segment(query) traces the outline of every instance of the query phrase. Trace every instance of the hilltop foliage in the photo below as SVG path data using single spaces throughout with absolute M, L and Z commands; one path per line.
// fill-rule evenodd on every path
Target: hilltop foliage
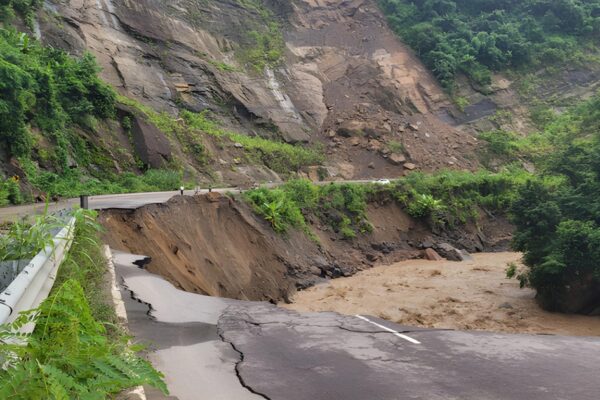
M 569 61 L 586 45 L 594 45 L 600 35 L 600 0 L 415 0 L 378 0 L 387 17 L 391 27 L 400 37 L 416 51 L 438 79 L 447 88 L 452 90 L 457 73 L 463 73 L 481 86 L 491 83 L 491 72 L 513 68 L 532 67 Z

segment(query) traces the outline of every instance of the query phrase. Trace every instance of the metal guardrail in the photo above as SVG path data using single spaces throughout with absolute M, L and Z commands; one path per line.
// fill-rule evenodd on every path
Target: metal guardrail
M 75 226 L 75 219 L 71 218 L 67 224 L 54 238 L 54 246 L 49 246 L 36 255 L 6 289 L 0 293 L 0 325 L 14 321 L 20 312 L 36 308 L 48 295 L 54 284 L 58 269 L 64 260 L 73 241 Z M 24 332 L 33 331 L 33 325 L 20 330 Z

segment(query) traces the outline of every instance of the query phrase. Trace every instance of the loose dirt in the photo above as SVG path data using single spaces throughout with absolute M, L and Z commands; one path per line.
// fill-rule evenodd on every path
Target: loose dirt
M 530 289 L 520 289 L 518 281 L 506 279 L 505 271 L 508 262 L 520 262 L 520 253 L 483 253 L 474 255 L 474 260 L 460 263 L 445 261 L 411 260 L 360 272 L 353 277 L 337 279 L 295 294 L 294 303 L 285 307 L 300 311 L 333 311 L 345 314 L 359 314 L 372 315 L 401 324 L 425 327 L 519 333 L 559 334 L 585 336 L 600 336 L 600 317 L 556 314 L 542 311 L 534 300 L 535 292 Z

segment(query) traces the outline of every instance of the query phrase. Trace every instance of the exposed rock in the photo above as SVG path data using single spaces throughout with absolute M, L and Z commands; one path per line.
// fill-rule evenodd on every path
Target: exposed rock
M 171 146 L 166 136 L 153 125 L 140 116 L 135 113 L 128 107 L 120 105 L 118 109 L 119 116 L 128 116 L 131 121 L 131 129 L 135 150 L 141 161 L 145 164 L 156 169 L 165 167 L 172 157 L 171 150 Z
M 244 145 L 238 142 L 236 142 L 235 144 L 234 142 L 234 147 L 237 148 L 241 149 L 244 148 Z
M 434 248 L 438 253 L 438 254 L 447 259 L 451 261 L 456 261 L 460 262 L 463 261 L 472 260 L 472 258 L 466 251 L 457 249 L 451 245 L 447 243 L 441 243 L 434 246 Z
M 364 135 L 364 129 L 366 128 L 366 124 L 364 122 L 353 120 L 348 121 L 344 121 L 338 129 L 336 133 L 340 136 L 348 138 L 355 136 L 360 136 Z
M 353 146 L 357 146 L 361 143 L 361 139 L 358 137 L 353 137 L 352 139 L 351 137 L 350 144 Z
M 427 248 L 425 251 L 425 255 L 426 259 L 433 261 L 436 261 L 443 260 L 443 259 L 436 251 L 431 248 Z
M 405 156 L 401 154 L 394 153 L 389 156 L 389 160 L 392 164 L 396 165 L 400 165 L 405 163 L 406 162 L 406 158 Z
M 404 166 L 404 168 L 411 171 L 416 169 L 418 167 L 415 164 L 411 163 L 405 163 Z
M 383 146 L 381 142 L 377 140 L 373 139 L 369 141 L 368 150 L 373 151 L 379 151 L 381 150 Z

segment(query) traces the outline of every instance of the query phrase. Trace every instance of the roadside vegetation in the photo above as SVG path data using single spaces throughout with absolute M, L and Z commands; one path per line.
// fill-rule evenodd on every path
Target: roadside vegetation
M 145 384 L 154 386 L 167 393 L 161 374 L 152 368 L 151 364 L 137 355 L 141 348 L 129 344 L 129 339 L 119 327 L 105 288 L 106 261 L 100 251 L 99 226 L 95 221 L 96 215 L 92 211 L 78 210 L 73 213 L 76 219 L 74 241 L 67 258 L 62 266 L 51 294 L 37 309 L 22 313 L 12 324 L 0 326 L 0 357 L 3 367 L 0 371 L 0 397 L 7 399 L 105 399 L 131 387 Z M 12 229 L 0 250 L 3 255 L 10 254 L 14 257 L 31 257 L 52 242 L 51 230 L 58 226 L 58 220 L 49 216 L 44 216 L 28 229 L 31 234 L 24 235 L 15 234 Z M 19 330 L 32 321 L 37 324 L 33 333 L 23 334 Z M 20 254 L 16 254 L 14 249 L 24 249 Z
M 392 29 L 415 50 L 445 88 L 453 91 L 457 74 L 464 74 L 473 82 L 483 87 L 490 85 L 492 72 L 510 69 L 528 69 L 585 59 L 588 54 L 596 51 L 596 42 L 600 29 L 600 0 L 520 0 L 487 0 L 483 1 L 457 0 L 410 1 L 406 0 L 379 0 L 380 5 Z
M 245 194 L 245 198 L 253 207 L 256 212 L 270 222 L 276 232 L 285 232 L 290 228 L 308 229 L 307 220 L 308 216 L 315 216 L 323 223 L 329 226 L 345 239 L 352 239 L 359 235 L 373 231 L 366 212 L 369 203 L 381 201 L 396 201 L 411 216 L 429 223 L 439 228 L 454 228 L 463 224 L 476 221 L 481 211 L 496 212 L 505 214 L 517 197 L 518 192 L 532 176 L 521 170 L 496 173 L 482 171 L 475 173 L 449 171 L 428 175 L 420 173 L 414 173 L 389 185 L 371 184 L 349 184 L 333 183 L 326 185 L 317 185 L 305 180 L 290 181 L 275 189 L 261 188 L 249 191 Z

